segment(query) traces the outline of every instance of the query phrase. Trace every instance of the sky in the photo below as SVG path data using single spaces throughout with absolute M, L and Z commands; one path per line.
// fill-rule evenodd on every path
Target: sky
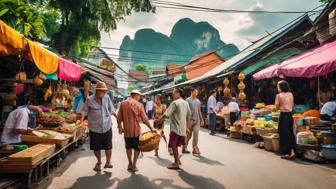
M 196 12 L 192 11 L 157 8 L 155 13 L 135 13 L 118 22 L 117 29 L 109 33 L 102 33 L 101 46 L 119 48 L 122 41 L 125 35 L 129 35 L 133 39 L 135 32 L 140 29 L 146 28 L 150 28 L 169 36 L 172 28 L 177 21 L 186 17 L 190 18 L 196 22 L 207 21 L 219 31 L 222 41 L 235 44 L 241 50 L 269 32 L 271 32 L 301 15 L 299 14 L 261 14 L 241 13 L 237 14 L 215 13 Z M 311 10 L 322 4 L 317 0 L 168 0 L 171 2 L 177 2 L 185 4 L 205 7 L 225 9 L 250 10 L 286 11 L 306 11 Z

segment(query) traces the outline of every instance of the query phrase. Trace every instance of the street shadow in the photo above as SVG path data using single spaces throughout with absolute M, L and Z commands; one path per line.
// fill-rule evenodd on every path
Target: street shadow
M 117 186 L 116 189 L 130 189 L 134 188 L 141 189 L 162 189 L 167 188 L 182 189 L 186 189 L 172 183 L 175 182 L 171 179 L 167 179 L 159 178 L 151 180 L 147 177 L 144 176 L 140 174 L 134 174 L 134 173 L 129 177 L 120 181 Z
M 112 175 L 112 173 L 106 172 L 100 172 L 102 173 L 97 173 L 93 176 L 89 176 L 83 177 L 78 178 L 76 182 L 69 188 L 74 189 L 93 188 L 105 189 L 109 188 L 116 182 L 120 180 L 116 178 L 111 179 Z
M 170 160 L 159 157 L 148 157 L 151 159 L 155 161 L 155 164 L 156 162 L 159 166 L 166 167 L 172 163 L 172 161 L 170 161 Z
M 209 165 L 216 165 L 223 166 L 225 165 L 221 162 L 216 160 L 213 160 L 203 156 L 199 156 L 198 158 L 198 156 L 194 156 L 196 161 L 197 161 L 201 163 L 203 163 Z
M 225 186 L 219 182 L 211 178 L 207 178 L 202 176 L 197 175 L 193 175 L 183 170 L 181 170 L 177 173 L 179 173 L 179 177 L 185 182 L 191 186 L 192 186 L 192 189 L 225 189 Z

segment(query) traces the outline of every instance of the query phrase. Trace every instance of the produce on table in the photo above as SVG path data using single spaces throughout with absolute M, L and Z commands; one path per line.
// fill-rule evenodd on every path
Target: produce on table
M 266 107 L 265 103 L 256 103 L 256 104 L 255 108 L 259 109 L 264 108 Z
M 76 129 L 80 127 L 80 125 L 76 125 L 75 123 L 71 124 L 63 124 L 60 128 L 59 126 L 58 131 L 66 133 L 71 133 L 75 131 Z
M 309 131 L 305 131 L 303 132 L 299 132 L 297 135 L 297 142 L 298 144 L 309 145 L 317 145 L 317 140 L 313 133 Z
M 44 138 L 55 139 L 60 140 L 64 140 L 72 136 L 66 134 L 60 133 L 56 131 L 50 130 L 35 130 L 37 131 L 33 131 L 33 135 Z
M 304 112 L 303 116 L 306 117 L 314 117 L 319 118 L 320 116 L 320 112 L 319 111 L 314 109 L 311 109 L 309 110 L 305 112 Z
M 64 119 L 57 118 L 53 117 L 42 116 L 38 117 L 38 118 L 37 122 L 43 124 L 58 125 L 62 124 L 64 121 Z
M 275 127 L 274 122 L 272 121 L 267 121 L 266 124 L 265 123 L 263 127 L 266 129 L 276 128 Z

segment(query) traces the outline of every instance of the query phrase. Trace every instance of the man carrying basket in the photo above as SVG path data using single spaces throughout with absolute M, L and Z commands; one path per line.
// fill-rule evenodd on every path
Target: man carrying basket
M 141 93 L 137 90 L 133 90 L 130 95 L 132 95 L 128 99 L 121 102 L 117 117 L 119 134 L 125 133 L 124 134 L 127 156 L 129 162 L 128 169 L 130 171 L 137 172 L 138 170 L 136 165 L 140 152 L 139 146 L 140 140 L 139 142 L 139 137 L 141 133 L 140 121 L 142 121 L 151 131 L 155 131 L 150 125 L 143 106 L 139 101 L 141 98 Z M 132 154 L 134 150 L 134 155 L 132 161 Z

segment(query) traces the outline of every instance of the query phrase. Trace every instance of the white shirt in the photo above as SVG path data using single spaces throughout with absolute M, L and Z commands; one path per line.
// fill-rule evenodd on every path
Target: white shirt
M 11 144 L 20 143 L 21 141 L 21 134 L 18 134 L 14 133 L 14 129 L 26 129 L 28 128 L 29 116 L 30 111 L 27 106 L 22 107 L 24 106 L 20 107 L 10 113 L 6 121 L 5 126 L 2 133 L 1 140 L 1 144 Z
M 240 110 L 239 106 L 237 102 L 230 102 L 228 105 L 230 112 L 239 112 Z
M 154 104 L 152 100 L 151 100 L 147 102 L 146 105 L 146 111 L 148 114 L 148 112 L 153 110 L 153 108 Z
M 208 110 L 208 114 L 211 113 L 216 113 L 214 111 L 217 103 L 216 102 L 216 98 L 215 97 L 211 95 L 208 99 L 207 106 Z M 212 111 L 211 109 L 212 107 Z
M 330 116 L 331 118 L 336 112 L 336 102 L 334 101 L 328 101 L 330 102 L 326 102 L 323 106 L 320 113 L 322 114 L 326 114 Z

